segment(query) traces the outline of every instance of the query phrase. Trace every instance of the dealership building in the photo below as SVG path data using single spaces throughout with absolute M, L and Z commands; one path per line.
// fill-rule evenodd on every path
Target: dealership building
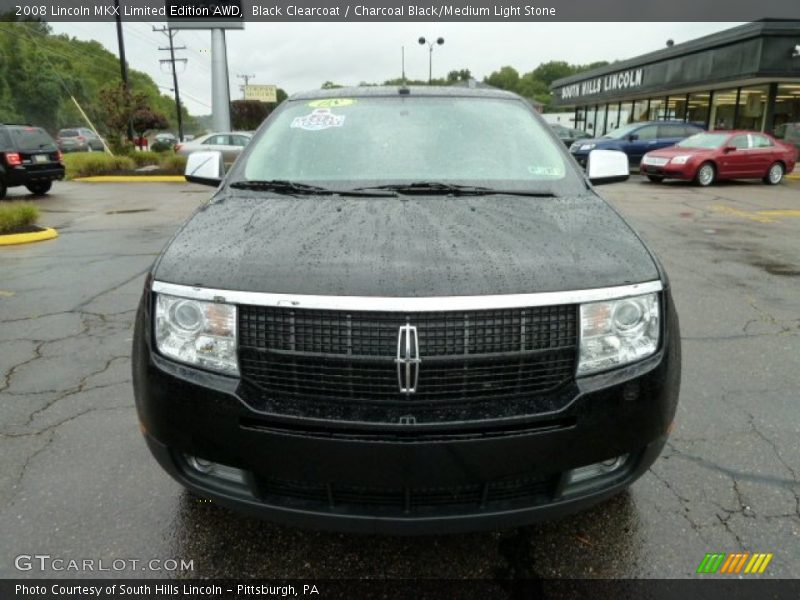
M 598 136 L 630 122 L 657 120 L 679 120 L 693 123 L 710 130 L 731 129 L 750 129 L 772 132 L 790 127 L 788 123 L 800 124 L 800 21 L 766 20 L 750 23 L 677 45 L 670 42 L 661 50 L 554 81 L 552 87 L 556 109 L 574 112 L 574 127 Z

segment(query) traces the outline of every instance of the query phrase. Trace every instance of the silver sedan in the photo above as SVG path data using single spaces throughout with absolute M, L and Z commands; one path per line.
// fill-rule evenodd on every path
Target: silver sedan
M 252 133 L 246 132 L 225 132 L 223 133 L 211 133 L 195 139 L 190 142 L 184 142 L 176 145 L 175 150 L 177 154 L 187 156 L 193 152 L 203 150 L 207 151 L 212 150 L 216 150 L 222 152 L 225 163 L 232 163 L 247 145 L 252 137 Z

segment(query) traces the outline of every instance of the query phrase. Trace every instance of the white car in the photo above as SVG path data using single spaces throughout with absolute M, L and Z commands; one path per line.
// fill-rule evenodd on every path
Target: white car
M 252 137 L 252 133 L 248 132 L 225 132 L 223 133 L 211 133 L 200 137 L 188 142 L 180 143 L 175 146 L 175 151 L 177 154 L 187 156 L 193 152 L 201 150 L 207 151 L 214 150 L 222 152 L 224 161 L 227 163 L 233 162 L 247 145 Z

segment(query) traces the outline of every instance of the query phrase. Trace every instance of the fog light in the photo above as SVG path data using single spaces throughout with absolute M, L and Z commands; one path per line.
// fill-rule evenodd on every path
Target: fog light
M 241 484 L 245 484 L 245 474 L 243 470 L 192 456 L 184 455 L 189 468 L 202 475 L 206 478 L 211 478 Z
M 608 475 L 622 468 L 628 459 L 628 454 L 617 457 L 571 470 L 567 477 L 567 486 Z

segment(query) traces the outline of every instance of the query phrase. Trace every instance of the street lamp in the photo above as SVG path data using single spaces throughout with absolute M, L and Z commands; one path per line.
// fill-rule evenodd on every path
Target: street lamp
M 437 38 L 435 42 L 428 42 L 425 37 L 419 37 L 418 41 L 420 45 L 425 45 L 427 42 L 429 49 L 429 86 L 432 81 L 432 56 L 433 50 L 435 45 L 443 45 L 445 41 L 442 37 Z

